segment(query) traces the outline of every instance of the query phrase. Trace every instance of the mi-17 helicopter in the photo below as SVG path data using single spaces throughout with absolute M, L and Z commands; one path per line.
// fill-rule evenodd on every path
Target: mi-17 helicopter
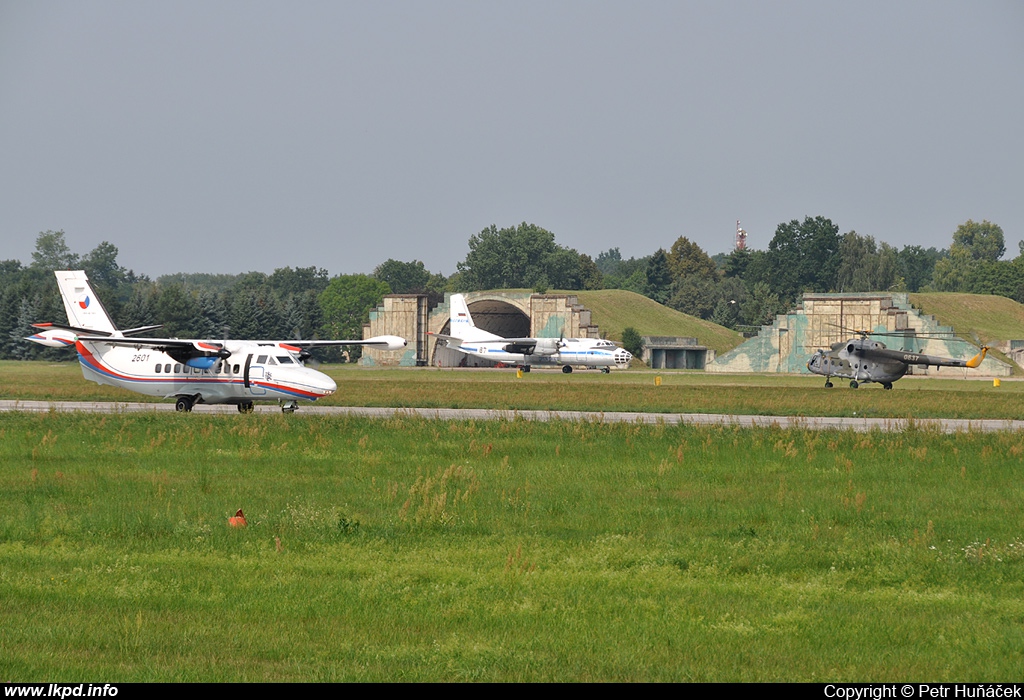
M 819 350 L 806 362 L 809 371 L 826 377 L 825 388 L 833 387 L 831 377 L 850 378 L 850 388 L 856 389 L 861 383 L 874 382 L 882 384 L 884 389 L 891 390 L 894 382 L 903 377 L 912 365 L 925 366 L 978 368 L 989 349 L 983 345 L 977 355 L 968 360 L 953 359 L 887 348 L 884 344 L 868 337 L 872 335 L 899 335 L 856 330 L 854 338 L 831 344 L 831 351 Z

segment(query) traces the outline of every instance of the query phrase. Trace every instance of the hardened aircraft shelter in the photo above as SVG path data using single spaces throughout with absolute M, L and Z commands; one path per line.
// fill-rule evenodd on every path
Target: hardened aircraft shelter
M 600 337 L 598 327 L 591 322 L 591 312 L 580 304 L 575 294 L 542 294 L 525 291 L 501 290 L 465 293 L 467 303 L 475 325 L 503 337 Z M 406 338 L 410 344 L 402 351 L 363 350 L 362 364 L 369 366 L 492 366 L 487 362 L 437 345 L 437 339 L 429 333 L 449 334 L 449 294 L 434 310 L 428 310 L 426 295 L 387 295 L 380 306 L 370 312 L 370 322 L 364 328 L 364 338 L 386 333 Z
M 876 338 L 889 348 L 967 360 L 978 352 L 976 346 L 953 336 L 954 329 L 940 324 L 933 316 L 923 314 L 910 304 L 906 293 L 841 293 L 815 294 L 807 293 L 794 311 L 776 316 L 771 325 L 762 326 L 757 335 L 707 364 L 705 371 L 727 373 L 774 372 L 781 373 L 809 373 L 806 367 L 807 360 L 819 349 L 829 349 L 832 344 L 848 340 L 859 330 L 890 334 Z M 1003 377 L 1013 373 L 1009 365 L 989 355 L 978 369 L 969 371 L 976 376 Z M 912 366 L 908 374 L 916 375 L 964 376 L 964 368 Z M 947 336 L 942 339 L 927 336 Z

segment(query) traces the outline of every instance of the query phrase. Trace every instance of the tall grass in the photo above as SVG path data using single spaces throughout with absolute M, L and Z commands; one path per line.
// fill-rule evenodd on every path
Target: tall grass
M 1013 680 L 1024 663 L 1024 538 L 1018 517 L 1024 498 L 1020 478 L 1024 449 L 1014 433 L 944 435 L 915 429 L 893 434 L 657 425 L 340 419 L 318 417 L 13 414 L 0 414 L 0 619 L 0 675 L 6 680 L 442 680 L 701 680 Z M 250 526 L 230 529 L 226 518 L 241 506 Z

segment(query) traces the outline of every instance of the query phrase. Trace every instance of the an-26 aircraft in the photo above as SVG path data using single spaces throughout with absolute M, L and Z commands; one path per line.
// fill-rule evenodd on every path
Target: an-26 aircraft
M 118 331 L 91 288 L 84 271 L 56 271 L 56 276 L 68 319 L 68 325 L 49 323 L 33 324 L 41 331 L 27 339 L 51 347 L 75 346 L 85 379 L 151 396 L 176 399 L 176 411 L 189 412 L 196 403 L 236 405 L 241 413 L 252 412 L 255 401 L 276 401 L 287 414 L 296 410 L 299 401 L 312 401 L 333 394 L 337 388 L 335 381 L 325 374 L 304 365 L 310 347 L 352 345 L 395 350 L 407 346 L 404 338 L 384 335 L 364 340 L 205 340 L 138 337 L 134 335 L 160 327 L 156 325 Z
M 530 371 L 531 365 L 561 365 L 563 373 L 572 373 L 573 365 L 599 368 L 607 374 L 612 366 L 626 368 L 632 359 L 632 354 L 609 340 L 589 338 L 504 338 L 477 327 L 474 323 L 463 295 L 454 293 L 450 298 L 450 335 L 432 334 L 447 341 L 447 346 L 468 355 L 492 361 L 515 365 L 526 371 Z
M 966 360 L 941 357 L 887 348 L 883 343 L 869 339 L 869 335 L 888 335 L 862 330 L 855 332 L 857 337 L 832 344 L 830 351 L 819 350 L 808 360 L 807 369 L 813 373 L 826 376 L 825 388 L 832 388 L 831 377 L 850 378 L 850 388 L 856 389 L 861 383 L 874 382 L 882 384 L 884 389 L 891 390 L 894 382 L 903 377 L 912 365 L 978 368 L 985 356 L 989 347 L 982 346 L 979 353 L 970 359 Z

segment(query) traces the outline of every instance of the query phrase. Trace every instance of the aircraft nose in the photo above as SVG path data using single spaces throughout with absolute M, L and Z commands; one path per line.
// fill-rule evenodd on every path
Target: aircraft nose
M 337 389 L 337 385 L 335 381 L 331 378 L 325 375 L 324 376 L 324 380 L 322 390 L 326 396 L 332 395 Z
M 620 348 L 615 352 L 614 357 L 615 363 L 620 366 L 627 366 L 630 362 L 633 356 L 628 351 L 623 348 Z

